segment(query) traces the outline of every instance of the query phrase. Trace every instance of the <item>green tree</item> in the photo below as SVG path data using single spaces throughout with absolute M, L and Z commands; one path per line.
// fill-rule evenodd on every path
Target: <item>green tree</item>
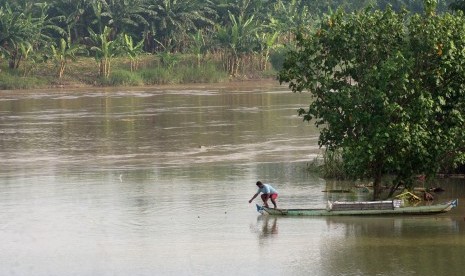
M 48 5 L 43 3 L 36 3 L 33 5 L 27 2 L 20 6 L 11 7 L 8 3 L 0 7 L 0 51 L 4 57 L 8 59 L 10 69 L 17 69 L 22 61 L 29 57 L 33 57 L 34 50 L 42 47 L 51 41 L 51 37 L 52 33 L 61 34 L 63 30 L 57 26 L 53 24 L 52 20 L 47 17 Z
M 50 47 L 52 60 L 54 61 L 58 69 L 57 75 L 60 80 L 62 78 L 69 60 L 76 60 L 76 54 L 83 53 L 87 53 L 84 46 L 77 44 L 73 44 L 69 41 L 67 41 L 62 37 L 57 45 L 51 45 Z
M 201 30 L 198 30 L 197 33 L 191 35 L 192 42 L 190 50 L 196 57 L 197 61 L 197 66 L 199 69 L 201 62 L 202 56 L 206 53 L 206 48 L 204 36 Z
M 131 59 L 130 66 L 131 71 L 134 71 L 138 69 L 139 62 L 140 56 L 143 52 L 143 49 L 144 39 L 143 39 L 137 43 L 134 43 L 132 37 L 126 34 L 122 34 L 123 39 L 123 43 L 121 48 L 124 53 Z
M 262 32 L 259 34 L 257 33 L 258 42 L 259 42 L 260 51 L 262 58 L 262 59 L 260 63 L 260 68 L 261 70 L 265 70 L 267 69 L 267 65 L 269 60 L 270 52 L 276 45 L 279 34 L 278 32 L 271 33 L 267 32 Z
M 223 65 L 227 72 L 232 76 L 237 76 L 240 69 L 242 59 L 247 55 L 252 53 L 258 45 L 257 32 L 258 28 L 254 20 L 254 16 L 247 18 L 240 16 L 237 17 L 230 13 L 230 19 L 231 23 L 230 25 L 222 26 L 218 25 L 216 38 L 219 46 L 223 52 L 222 58 L 223 60 Z
M 152 32 L 151 35 L 158 45 L 162 50 L 168 50 L 181 51 L 188 48 L 188 43 L 190 39 L 189 35 L 195 33 L 201 26 L 205 27 L 214 25 L 212 18 L 216 13 L 211 9 L 211 5 L 209 1 L 201 2 L 197 0 L 147 0 L 148 8 L 154 15 L 151 19 Z
M 31 45 L 30 38 L 36 34 L 32 33 L 36 30 L 34 25 L 28 17 L 23 13 L 12 9 L 8 4 L 4 6 L 0 7 L 0 52 L 4 58 L 8 59 L 9 68 L 14 69 L 18 68 L 21 58 L 21 54 L 20 50 L 22 45 Z
M 143 32 L 137 33 L 140 29 L 150 25 L 144 16 L 145 15 L 154 15 L 154 13 L 147 9 L 144 4 L 142 0 L 107 0 L 102 2 L 104 11 L 101 15 L 107 19 L 107 26 L 112 27 L 113 37 L 119 34 L 125 33 L 130 35 L 134 37 L 138 36 Z
M 349 14 L 339 11 L 326 18 L 315 32 L 306 37 L 298 36 L 298 50 L 290 51 L 279 77 L 280 82 L 288 82 L 293 92 L 310 91 L 314 99 L 307 109 L 300 109 L 299 113 L 307 121 L 313 120 L 320 130 L 319 145 L 330 151 L 341 151 L 346 173 L 355 178 L 373 178 L 375 191 L 373 199 L 379 199 L 382 178 L 388 174 L 395 176 L 393 187 L 403 182 L 407 187 L 412 187 L 414 176 L 418 174 L 433 176 L 444 162 L 455 165 L 464 160 L 465 137 L 463 132 L 465 115 L 465 54 L 465 30 L 463 26 L 464 18 L 460 15 L 443 14 L 439 16 L 429 13 L 411 15 L 405 12 L 399 13 L 387 8 L 384 12 L 367 10 Z
M 55 24 L 65 30 L 67 34 L 68 40 L 71 40 L 73 42 L 78 40 L 83 34 L 83 30 L 87 31 L 87 27 L 83 28 L 84 24 L 83 19 L 86 9 L 90 7 L 90 0 L 55 0 L 51 2 L 51 6 L 49 11 L 49 15 L 54 18 L 61 18 L 61 20 L 56 20 Z
M 121 51 L 121 47 L 118 40 L 111 40 L 110 37 L 111 28 L 105 26 L 102 33 L 98 34 L 89 29 L 90 38 L 93 43 L 93 45 L 90 49 L 93 54 L 95 59 L 99 65 L 99 74 L 101 77 L 108 78 L 111 72 L 111 63 L 113 58 Z
M 96 32 L 92 28 L 92 26 L 88 26 L 88 30 L 91 29 L 95 32 L 93 33 L 103 33 L 103 29 L 105 25 L 104 18 L 104 6 L 103 4 L 104 0 L 91 0 L 90 5 L 92 11 L 92 15 L 91 20 L 92 25 L 96 26 L 97 30 Z
M 311 30 L 316 21 L 317 15 L 310 12 L 310 8 L 304 0 L 295 0 L 287 1 L 279 0 L 274 7 L 274 13 L 276 16 L 271 18 L 270 26 L 281 33 L 282 38 L 280 39 L 288 43 L 294 40 L 294 33 L 301 32 L 307 32 Z

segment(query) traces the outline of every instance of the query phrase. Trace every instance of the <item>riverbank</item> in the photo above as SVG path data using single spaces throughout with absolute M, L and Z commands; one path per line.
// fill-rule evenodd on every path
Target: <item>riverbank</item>
M 129 86 L 138 86 L 172 84 L 203 83 L 218 83 L 235 81 L 275 79 L 276 70 L 257 70 L 251 66 L 245 68 L 244 72 L 236 76 L 232 76 L 222 69 L 221 64 L 213 59 L 208 59 L 200 63 L 190 56 L 179 56 L 178 60 L 169 64 L 164 63 L 159 57 L 152 55 L 145 55 L 138 61 L 136 70 L 131 70 L 131 61 L 127 58 L 113 58 L 109 78 L 101 77 L 99 73 L 99 65 L 94 58 L 82 57 L 75 61 L 68 61 L 62 78 L 58 77 L 59 67 L 52 62 L 33 63 L 29 62 L 16 70 L 10 70 L 3 65 L 0 69 L 0 89 L 5 90 L 28 89 L 98 87 Z

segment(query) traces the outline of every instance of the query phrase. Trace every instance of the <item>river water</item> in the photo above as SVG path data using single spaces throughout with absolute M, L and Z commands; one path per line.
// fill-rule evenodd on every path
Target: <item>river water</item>
M 254 205 L 247 202 L 256 190 L 255 181 L 260 180 L 270 183 L 280 192 L 279 207 L 324 207 L 327 200 L 348 199 L 366 199 L 369 195 L 351 187 L 353 183 L 328 182 L 306 169 L 307 163 L 318 155 L 317 136 L 319 131 L 296 116 L 297 108 L 307 106 L 310 100 L 309 94 L 293 94 L 285 87 L 272 82 L 121 89 L 96 89 L 25 91 L 0 91 L 0 275 L 462 275 L 465 268 L 465 204 L 446 214 L 414 217 L 281 218 L 262 216 L 256 213 Z M 455 198 L 465 203 L 465 183 L 463 179 L 436 180 L 446 191 L 436 196 L 437 202 Z M 351 194 L 321 192 L 325 190 L 352 188 Z

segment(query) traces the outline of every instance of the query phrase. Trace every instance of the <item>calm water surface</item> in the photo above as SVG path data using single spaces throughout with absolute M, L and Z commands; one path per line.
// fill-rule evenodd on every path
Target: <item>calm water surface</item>
M 258 215 L 248 200 L 255 191 L 254 182 L 259 179 L 273 184 L 280 192 L 278 204 L 282 207 L 323 207 L 328 199 L 363 199 L 370 195 L 355 190 L 349 194 L 329 194 L 321 191 L 329 189 L 350 188 L 353 183 L 328 182 L 305 170 L 307 165 L 318 153 L 316 129 L 296 116 L 296 108 L 307 106 L 311 98 L 306 94 L 294 94 L 273 82 L 181 87 L 39 91 L 0 91 L 0 275 L 462 275 L 465 268 L 465 180 L 437 180 L 446 191 L 436 197 L 440 201 L 458 197 L 463 204 L 447 214 L 421 217 L 275 218 Z

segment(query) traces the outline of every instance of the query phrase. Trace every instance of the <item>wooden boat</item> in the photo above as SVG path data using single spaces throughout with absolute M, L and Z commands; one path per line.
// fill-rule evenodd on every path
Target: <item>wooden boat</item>
M 350 216 L 373 215 L 422 215 L 435 214 L 447 212 L 458 205 L 458 198 L 441 204 L 416 206 L 401 206 L 401 200 L 383 201 L 348 202 L 328 202 L 327 208 L 323 209 L 277 209 L 261 206 L 257 204 L 257 211 L 263 214 L 266 214 L 280 216 Z

